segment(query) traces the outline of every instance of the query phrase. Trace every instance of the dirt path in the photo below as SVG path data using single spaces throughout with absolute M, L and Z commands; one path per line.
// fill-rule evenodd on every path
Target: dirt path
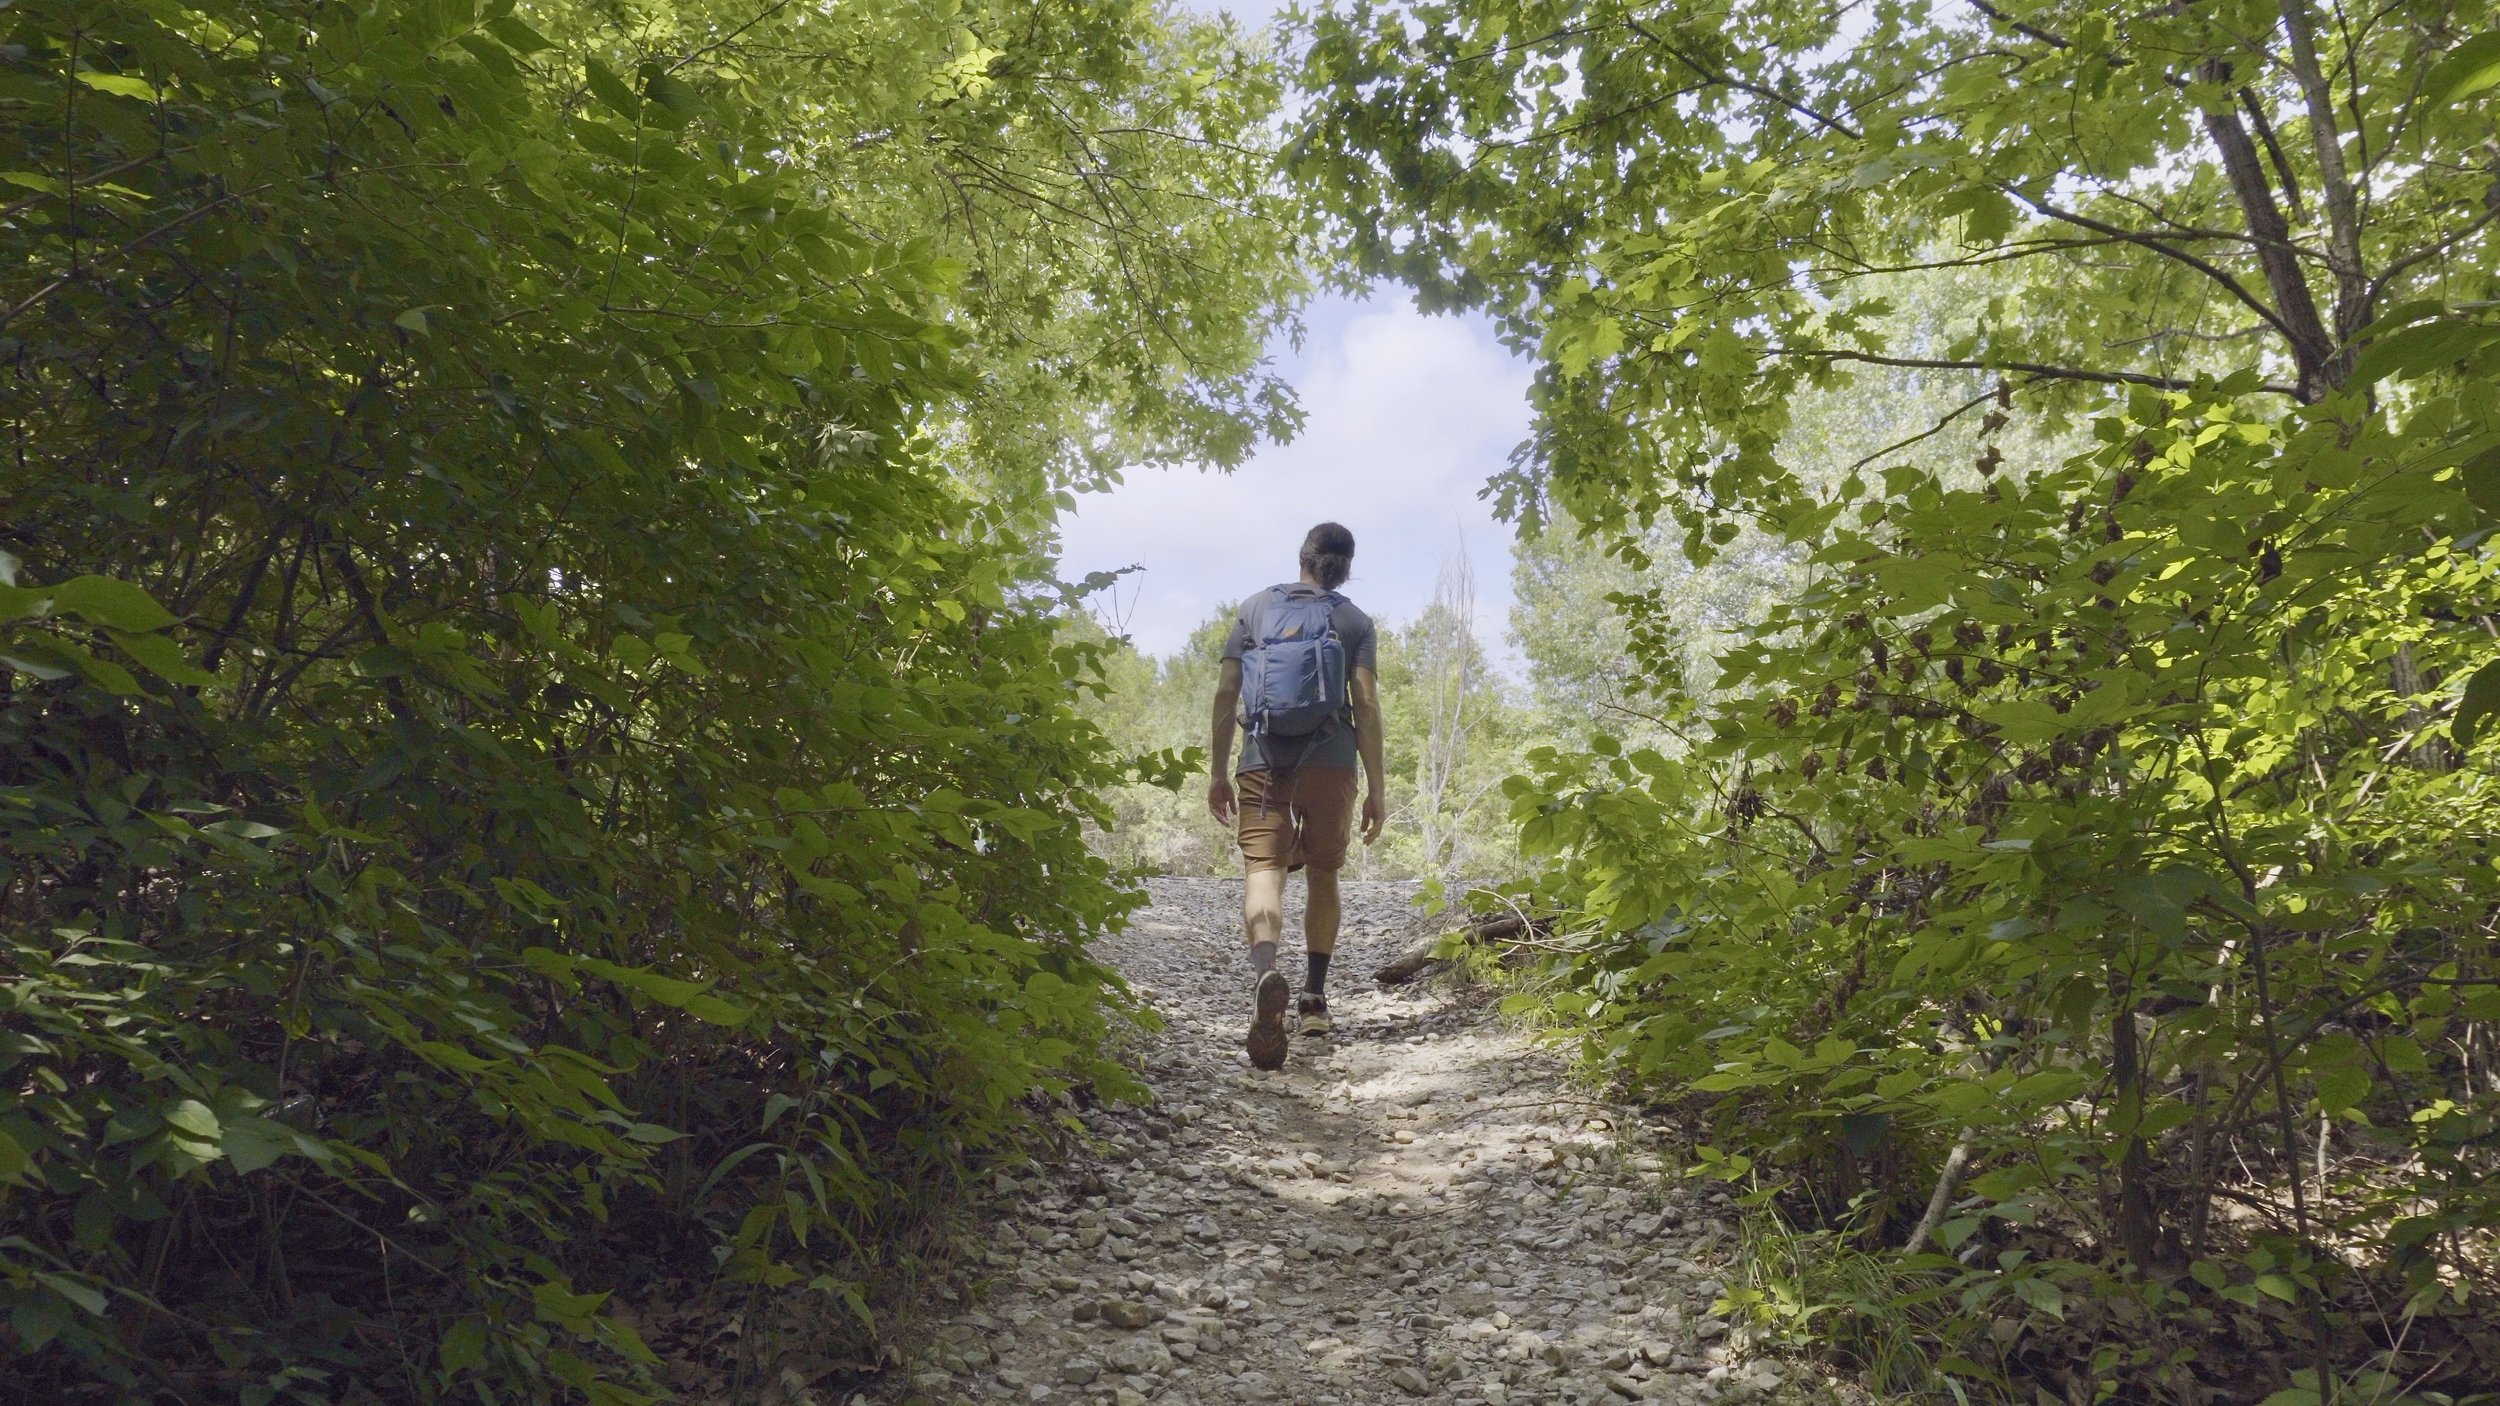
M 1173 879 L 1154 883 L 1155 904 L 1108 953 L 1168 1020 L 1140 1057 L 1155 1104 L 1093 1115 L 1094 1156 L 1007 1180 L 986 1266 L 988 1285 L 959 1315 L 930 1326 L 921 1358 L 885 1401 L 1085 1403 L 1507 1403 L 1726 1402 L 1803 1395 L 1769 1363 L 1731 1364 L 1720 1323 L 1707 1316 L 1730 1237 L 1725 1201 L 1657 1177 L 1658 1159 L 1620 1141 L 1614 1111 L 1586 1102 L 1555 1059 L 1504 1027 L 1480 1001 L 1377 989 L 1368 974 L 1407 940 L 1411 885 L 1347 884 L 1347 931 L 1331 982 L 1336 1034 L 1298 1038 L 1282 1073 L 1252 1071 L 1242 1051 L 1248 969 L 1238 950 L 1237 882 Z

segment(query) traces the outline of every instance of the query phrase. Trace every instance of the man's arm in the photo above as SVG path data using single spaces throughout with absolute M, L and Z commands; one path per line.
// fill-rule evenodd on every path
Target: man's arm
M 1233 824 L 1235 800 L 1231 768 L 1237 710 L 1242 678 L 1242 667 L 1239 659 L 1228 659 L 1222 662 L 1213 702 L 1211 720 L 1210 776 L 1208 802 L 1210 812 L 1220 824 Z
M 1377 839 L 1385 823 L 1384 756 L 1383 730 L 1376 674 L 1372 668 L 1358 666 L 1353 670 L 1352 689 L 1359 753 L 1366 784 L 1366 793 L 1361 810 L 1362 841 L 1368 845 Z

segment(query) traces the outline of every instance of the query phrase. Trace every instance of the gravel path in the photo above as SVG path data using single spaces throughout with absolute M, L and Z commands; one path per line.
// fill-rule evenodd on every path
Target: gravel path
M 1240 951 L 1237 881 L 1158 880 L 1153 904 L 1106 953 L 1169 1022 L 1138 1055 L 1154 1104 L 1089 1113 L 1092 1155 L 1003 1180 L 982 1292 L 964 1312 L 928 1325 L 917 1360 L 886 1399 L 900 1402 L 1223 1403 L 1710 1403 L 1805 1395 L 1770 1362 L 1736 1362 L 1708 1308 L 1720 1288 L 1716 1265 L 1733 1242 L 1724 1190 L 1686 1191 L 1620 1131 L 1633 1125 L 1583 1098 L 1558 1061 L 1497 1020 L 1481 997 L 1377 989 L 1368 973 L 1410 940 L 1412 884 L 1346 884 L 1346 931 L 1331 980 L 1336 1033 L 1296 1039 L 1283 1072 L 1251 1070 L 1241 1047 L 1248 1009 L 1247 961 Z M 1285 948 L 1299 984 L 1299 916 L 1289 919 Z

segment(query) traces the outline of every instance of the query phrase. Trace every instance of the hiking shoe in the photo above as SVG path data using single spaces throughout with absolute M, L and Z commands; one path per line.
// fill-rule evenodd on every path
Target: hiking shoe
M 1271 970 L 1260 976 L 1255 989 L 1253 1018 L 1247 1036 L 1246 1044 L 1251 1063 L 1258 1069 L 1272 1071 L 1281 1068 L 1285 1061 L 1288 1041 L 1284 1026 L 1284 1017 L 1290 990 L 1287 980 L 1281 973 Z
M 1298 1013 L 1300 1017 L 1300 1033 L 1306 1036 L 1328 1034 L 1333 1028 L 1326 997 L 1322 993 L 1306 992 L 1298 1000 Z

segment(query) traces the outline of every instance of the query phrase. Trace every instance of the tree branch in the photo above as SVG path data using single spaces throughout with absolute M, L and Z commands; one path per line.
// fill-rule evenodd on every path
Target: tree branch
M 2300 339 L 2283 315 L 2250 292 L 2244 284 L 2218 265 L 2152 235 L 2131 230 L 2034 198 L 2010 182 L 1999 182 L 1998 189 L 2045 216 L 2143 248 L 2195 270 L 2211 279 L 2297 346 Z M 2288 229 L 2282 229 L 2279 213 L 2274 219 L 2281 236 L 2274 245 L 2288 262 Z M 2259 235 L 2259 254 L 2262 266 L 2266 258 L 2267 241 Z M 2306 283 L 2299 284 L 2305 297 Z M 2270 194 L 2265 202 L 2271 208 Z M 2310 316 L 2315 320 L 2314 304 Z
M 2037 379 L 2102 384 L 2139 385 L 2168 390 L 2192 390 L 2198 386 L 2196 381 L 2149 374 L 2056 366 L 2030 362 L 1932 358 L 1896 357 L 1839 349 L 1774 347 L 1764 349 L 1764 355 L 1840 361 L 1916 369 L 1961 370 L 2023 375 Z M 2298 388 L 2280 383 L 2266 383 L 2258 388 L 2265 393 L 2301 398 Z
M 2350 377 L 2354 338 L 2371 317 L 2368 287 L 2364 273 L 2355 189 L 2346 166 L 2332 94 L 2317 52 L 2313 17 L 2304 0 L 2279 0 L 2279 9 L 2291 52 L 2291 67 L 2301 89 L 2308 114 L 2313 152 L 2320 165 L 2321 196 L 2329 221 L 2328 264 L 2336 279 L 2336 347 L 2324 370 L 2330 384 L 2339 387 Z

